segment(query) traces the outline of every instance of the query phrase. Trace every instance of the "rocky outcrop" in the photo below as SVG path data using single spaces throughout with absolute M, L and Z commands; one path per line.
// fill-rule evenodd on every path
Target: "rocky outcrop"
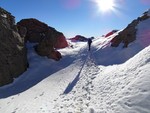
M 10 13 L 5 10 L 1 8 L 0 9 L 0 86 L 2 86 L 4 85 L 12 82 L 14 78 L 18 77 L 21 74 L 26 70 L 28 65 L 27 58 L 27 52 L 24 43 L 23 36 L 22 38 L 18 32 L 17 26 L 15 25 L 15 21 L 14 16 L 10 15 L 12 14 Z
M 116 47 L 119 46 L 120 43 L 123 43 L 125 48 L 127 47 L 129 43 L 134 42 L 132 41 L 136 40 L 136 31 L 137 31 L 136 27 L 139 23 L 139 22 L 147 19 L 150 18 L 148 15 L 148 11 L 144 13 L 143 12 L 143 16 L 139 17 L 131 22 L 127 27 L 116 36 L 111 40 L 111 45 L 112 47 Z
M 59 48 L 64 48 L 68 46 L 68 44 L 63 34 L 63 33 L 58 32 L 56 38 L 57 36 L 57 39 L 54 45 L 54 48 L 61 49 Z
M 74 42 L 75 41 L 84 41 L 82 42 L 89 40 L 85 37 L 80 35 L 76 35 L 75 37 L 69 39 Z
M 45 36 L 48 30 L 48 26 L 46 24 L 39 21 L 35 19 L 22 19 L 21 21 L 17 23 L 17 26 L 21 26 L 26 28 L 27 30 L 26 36 L 25 37 L 25 41 L 34 42 L 32 43 L 36 42 L 40 42 Z
M 53 59 L 57 61 L 59 61 L 62 57 L 60 53 L 61 52 L 56 51 L 54 48 L 54 46 L 52 42 L 50 41 L 52 40 L 43 39 L 39 44 L 35 46 L 35 51 L 41 56 L 47 56 L 49 58 Z
M 109 32 L 103 37 L 107 37 L 106 38 L 112 35 L 117 32 L 119 31 L 117 30 L 113 30 Z
M 57 51 L 55 49 L 67 47 L 68 45 L 68 44 L 64 35 L 62 34 L 64 33 L 59 32 L 53 28 L 48 26 L 48 25 L 42 22 L 41 22 L 38 20 L 32 18 L 30 19 L 24 19 L 17 23 L 18 26 L 21 26 L 26 28 L 27 29 L 27 33 L 25 37 L 25 40 L 28 41 L 35 43 L 35 42 L 38 43 L 35 47 L 36 52 L 40 55 L 43 56 L 48 56 L 46 57 L 50 58 L 57 60 L 60 60 L 61 56 L 61 54 Z

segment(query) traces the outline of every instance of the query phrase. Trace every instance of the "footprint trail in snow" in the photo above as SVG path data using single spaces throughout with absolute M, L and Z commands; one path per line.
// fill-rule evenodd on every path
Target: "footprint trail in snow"
M 99 72 L 100 71 L 99 67 L 95 64 L 92 54 L 89 52 L 87 57 L 84 62 L 79 76 L 79 80 L 78 80 L 76 85 L 73 88 L 68 94 L 64 94 L 60 95 L 58 99 L 54 101 L 56 102 L 56 103 L 54 107 L 55 111 L 53 111 L 53 113 L 57 111 L 57 112 L 61 112 L 60 113 L 64 111 L 72 113 L 71 112 L 81 113 L 88 112 L 94 112 L 90 105 L 90 101 L 92 97 L 93 93 L 94 86 L 92 82 L 93 82 L 94 79 Z

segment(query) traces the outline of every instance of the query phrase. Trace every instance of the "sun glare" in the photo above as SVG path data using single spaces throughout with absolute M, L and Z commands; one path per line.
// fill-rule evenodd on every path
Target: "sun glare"
M 115 5 L 114 0 L 95 0 L 96 3 L 100 11 L 104 12 L 108 11 L 113 10 L 113 9 Z

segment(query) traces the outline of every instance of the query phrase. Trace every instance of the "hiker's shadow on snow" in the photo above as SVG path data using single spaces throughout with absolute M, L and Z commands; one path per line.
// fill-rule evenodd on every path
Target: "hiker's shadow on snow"
M 79 59 L 83 60 L 81 61 L 85 61 L 85 60 L 87 56 L 86 51 L 82 50 L 80 50 L 80 54 L 76 55 L 77 56 L 67 55 L 63 56 L 63 58 L 59 61 L 54 61 L 54 60 L 43 57 L 38 56 L 33 49 L 32 45 L 28 47 L 28 55 L 29 67 L 26 72 L 25 72 L 20 76 L 16 79 L 15 79 L 13 83 L 7 85 L 2 87 L 0 87 L 0 99 L 10 97 L 8 96 L 18 95 L 23 92 L 26 91 L 32 87 L 39 83 L 46 78 L 59 71 L 67 67 L 75 61 L 75 60 Z M 73 88 L 79 79 L 80 74 L 85 63 L 86 62 L 84 62 L 80 71 L 77 75 L 75 79 L 70 83 L 64 92 L 66 94 L 70 92 Z M 81 53 L 85 53 L 86 54 L 81 54 Z
M 76 85 L 79 80 L 80 76 L 80 71 L 77 76 L 75 78 L 71 83 L 69 83 L 67 87 L 63 93 L 63 94 L 67 94 L 72 91 L 73 87 Z
M 75 87 L 73 86 L 77 86 L 76 85 L 79 80 L 81 76 L 81 73 L 83 69 L 85 64 L 88 57 L 87 55 L 86 58 L 85 58 L 81 68 L 77 75 L 72 82 L 70 82 L 63 93 L 63 94 L 67 94 L 72 91 L 72 89 Z

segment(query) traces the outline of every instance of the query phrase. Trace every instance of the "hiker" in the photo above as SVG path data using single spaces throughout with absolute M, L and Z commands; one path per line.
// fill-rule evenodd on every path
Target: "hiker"
M 89 50 L 90 51 L 92 40 L 90 37 L 88 40 L 88 44 Z

